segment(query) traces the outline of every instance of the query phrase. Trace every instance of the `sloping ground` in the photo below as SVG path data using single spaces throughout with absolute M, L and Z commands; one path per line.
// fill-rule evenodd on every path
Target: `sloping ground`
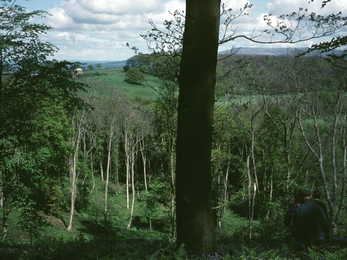
M 81 236 L 72 241 L 66 241 L 48 238 L 29 245 L 18 245 L 6 246 L 2 245 L 0 249 L 0 258 L 3 260 L 9 260 L 24 259 L 29 260 L 50 259 L 55 260 L 62 259 L 67 260 L 118 259 L 130 260 L 151 259 L 156 260 L 161 259 L 212 260 L 243 259 L 260 259 L 264 260 L 271 259 L 301 259 L 345 259 L 347 252 L 347 239 L 343 237 L 338 238 L 333 241 L 324 249 L 313 249 L 306 253 L 299 253 L 291 251 L 284 245 L 280 243 L 271 247 L 267 247 L 260 244 L 245 245 L 240 243 L 240 241 L 230 241 L 229 243 L 219 244 L 219 250 L 212 255 L 194 256 L 190 256 L 181 248 L 176 250 L 174 241 L 167 239 L 154 239 L 148 238 L 126 239 L 115 239 L 117 234 L 110 235 L 87 241 Z

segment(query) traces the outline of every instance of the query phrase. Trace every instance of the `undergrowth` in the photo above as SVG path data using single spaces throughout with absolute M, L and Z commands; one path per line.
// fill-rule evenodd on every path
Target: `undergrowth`
M 145 204 L 148 198 L 144 197 L 136 203 L 134 224 L 131 229 L 125 229 L 130 214 L 124 205 L 123 196 L 113 196 L 110 201 L 110 209 L 108 221 L 104 221 L 102 214 L 102 205 L 99 193 L 95 193 L 92 198 L 95 202 L 86 207 L 85 214 L 76 213 L 74 220 L 74 230 L 66 232 L 66 223 L 69 216 L 68 212 L 61 212 L 59 217 L 46 217 L 48 224 L 39 236 L 30 240 L 28 236 L 13 227 L 18 225 L 18 214 L 13 211 L 9 223 L 11 228 L 6 242 L 0 242 L 0 260 L 7 260 L 107 260 L 159 260 L 163 259 L 176 260 L 216 260 L 257 259 L 265 260 L 274 259 L 315 259 L 323 260 L 346 259 L 347 251 L 347 237 L 341 236 L 332 240 L 323 248 L 313 248 L 306 252 L 296 252 L 286 234 L 281 218 L 267 218 L 255 221 L 251 240 L 247 224 L 247 219 L 241 217 L 228 210 L 222 217 L 222 228 L 218 230 L 217 235 L 218 243 L 216 252 L 210 255 L 192 256 L 186 253 L 182 246 L 177 249 L 175 239 L 170 238 L 169 213 L 162 209 L 156 211 L 149 216 L 164 224 L 150 230 L 149 226 L 146 222 L 148 211 Z
M 347 247 L 336 246 L 324 249 L 311 249 L 306 253 L 291 253 L 286 246 L 270 248 L 266 248 L 259 245 L 251 247 L 239 244 L 235 241 L 225 244 L 219 244 L 219 249 L 215 254 L 198 256 L 188 256 L 182 247 L 176 250 L 174 241 L 167 239 L 130 239 L 118 240 L 111 237 L 105 237 L 90 241 L 86 241 L 83 236 L 79 236 L 74 240 L 67 241 L 51 237 L 41 238 L 31 245 L 27 244 L 18 244 L 6 245 L 2 244 L 0 250 L 0 256 L 2 260 L 29 259 L 41 260 L 52 259 L 56 260 L 61 259 L 72 260 L 83 259 L 87 260 L 96 259 L 120 259 L 135 260 L 148 259 L 157 260 L 161 259 L 194 260 L 217 260 L 240 259 L 318 259 L 322 260 L 329 259 L 345 259 L 347 252 Z

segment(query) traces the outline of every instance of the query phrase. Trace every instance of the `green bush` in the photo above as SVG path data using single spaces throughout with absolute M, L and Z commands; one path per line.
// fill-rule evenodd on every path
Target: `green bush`
M 126 73 L 125 80 L 125 81 L 129 82 L 127 83 L 135 84 L 143 82 L 145 80 L 145 76 L 141 70 L 139 68 L 135 67 L 130 67 Z

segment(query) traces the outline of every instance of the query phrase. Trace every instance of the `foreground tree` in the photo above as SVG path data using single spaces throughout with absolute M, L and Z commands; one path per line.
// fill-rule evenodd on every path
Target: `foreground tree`
M 3 73 L 11 71 L 18 68 L 17 66 L 18 62 L 25 58 L 31 57 L 32 59 L 34 56 L 37 61 L 43 61 L 47 55 L 51 55 L 56 49 L 52 44 L 45 42 L 41 42 L 39 38 L 41 34 L 44 34 L 48 30 L 53 28 L 43 24 L 30 23 L 31 18 L 39 17 L 43 18 L 47 13 L 39 10 L 31 12 L 28 12 L 25 7 L 16 5 L 16 1 L 10 0 L 0 0 L 0 14 L 0 102 L 2 95 L 2 81 Z
M 196 254 L 212 252 L 215 244 L 214 232 L 211 228 L 214 222 L 211 216 L 212 209 L 211 200 L 211 172 L 210 167 L 213 108 L 218 44 L 229 42 L 239 38 L 243 38 L 256 43 L 295 43 L 330 35 L 344 25 L 336 21 L 334 14 L 326 17 L 318 15 L 322 23 L 314 24 L 317 18 L 316 13 L 309 13 L 307 9 L 299 8 L 298 12 L 274 18 L 274 16 L 268 15 L 264 17 L 269 29 L 252 36 L 242 35 L 237 35 L 231 26 L 233 21 L 246 13 L 246 9 L 250 8 L 251 4 L 246 4 L 236 15 L 224 5 L 220 6 L 220 1 L 207 1 L 200 2 L 192 0 L 186 2 L 186 17 L 177 12 L 174 13 L 175 21 L 167 21 L 163 24 L 168 32 L 161 31 L 151 22 L 153 29 L 142 37 L 148 41 L 152 41 L 156 44 L 148 46 L 155 52 L 174 57 L 181 55 L 181 44 L 183 43 L 182 57 L 180 67 L 180 72 L 168 79 L 173 81 L 178 78 L 180 87 L 178 117 L 176 182 L 177 192 L 176 196 L 177 204 L 177 225 L 178 245 L 185 244 L 186 248 Z M 220 14 L 226 17 L 221 28 L 220 37 L 218 41 Z M 303 36 L 302 31 L 309 32 Z M 176 27 L 172 27 L 173 23 Z
M 37 17 L 42 18 L 46 13 L 42 11 L 29 12 L 23 7 L 16 5 L 16 1 L 8 0 L 2 0 L 0 10 L 0 152 L 0 195 L 2 215 L 3 239 L 6 240 L 9 213 L 17 208 L 20 212 L 20 224 L 22 229 L 29 232 L 30 236 L 37 235 L 42 218 L 41 211 L 54 214 L 55 208 L 59 207 L 61 190 L 61 180 L 66 170 L 66 162 L 70 149 L 67 139 L 70 130 L 68 122 L 72 112 L 77 108 L 81 108 L 82 102 L 76 94 L 86 86 L 72 80 L 67 67 L 73 64 L 67 62 L 47 61 L 47 56 L 53 54 L 56 49 L 53 45 L 40 41 L 40 35 L 52 28 L 43 24 L 37 24 L 31 23 L 31 19 Z M 5 79 L 1 76 L 5 70 L 10 73 Z
M 216 252 L 216 245 L 215 228 L 212 209 L 211 192 L 211 157 L 212 127 L 214 104 L 214 94 L 217 58 L 220 12 L 220 1 L 200 0 L 186 0 L 186 15 L 185 30 L 183 38 L 183 49 L 180 70 L 179 86 L 180 88 L 178 110 L 177 147 L 176 186 L 177 220 L 177 239 L 178 245 L 184 244 L 187 250 L 195 254 Z

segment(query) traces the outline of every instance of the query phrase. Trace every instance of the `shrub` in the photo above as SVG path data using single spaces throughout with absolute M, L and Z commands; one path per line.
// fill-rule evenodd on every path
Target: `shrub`
M 126 73 L 125 81 L 127 81 L 129 83 L 134 84 L 143 82 L 145 80 L 145 76 L 144 75 L 139 68 L 135 67 L 132 67 L 131 69 L 130 67 Z

